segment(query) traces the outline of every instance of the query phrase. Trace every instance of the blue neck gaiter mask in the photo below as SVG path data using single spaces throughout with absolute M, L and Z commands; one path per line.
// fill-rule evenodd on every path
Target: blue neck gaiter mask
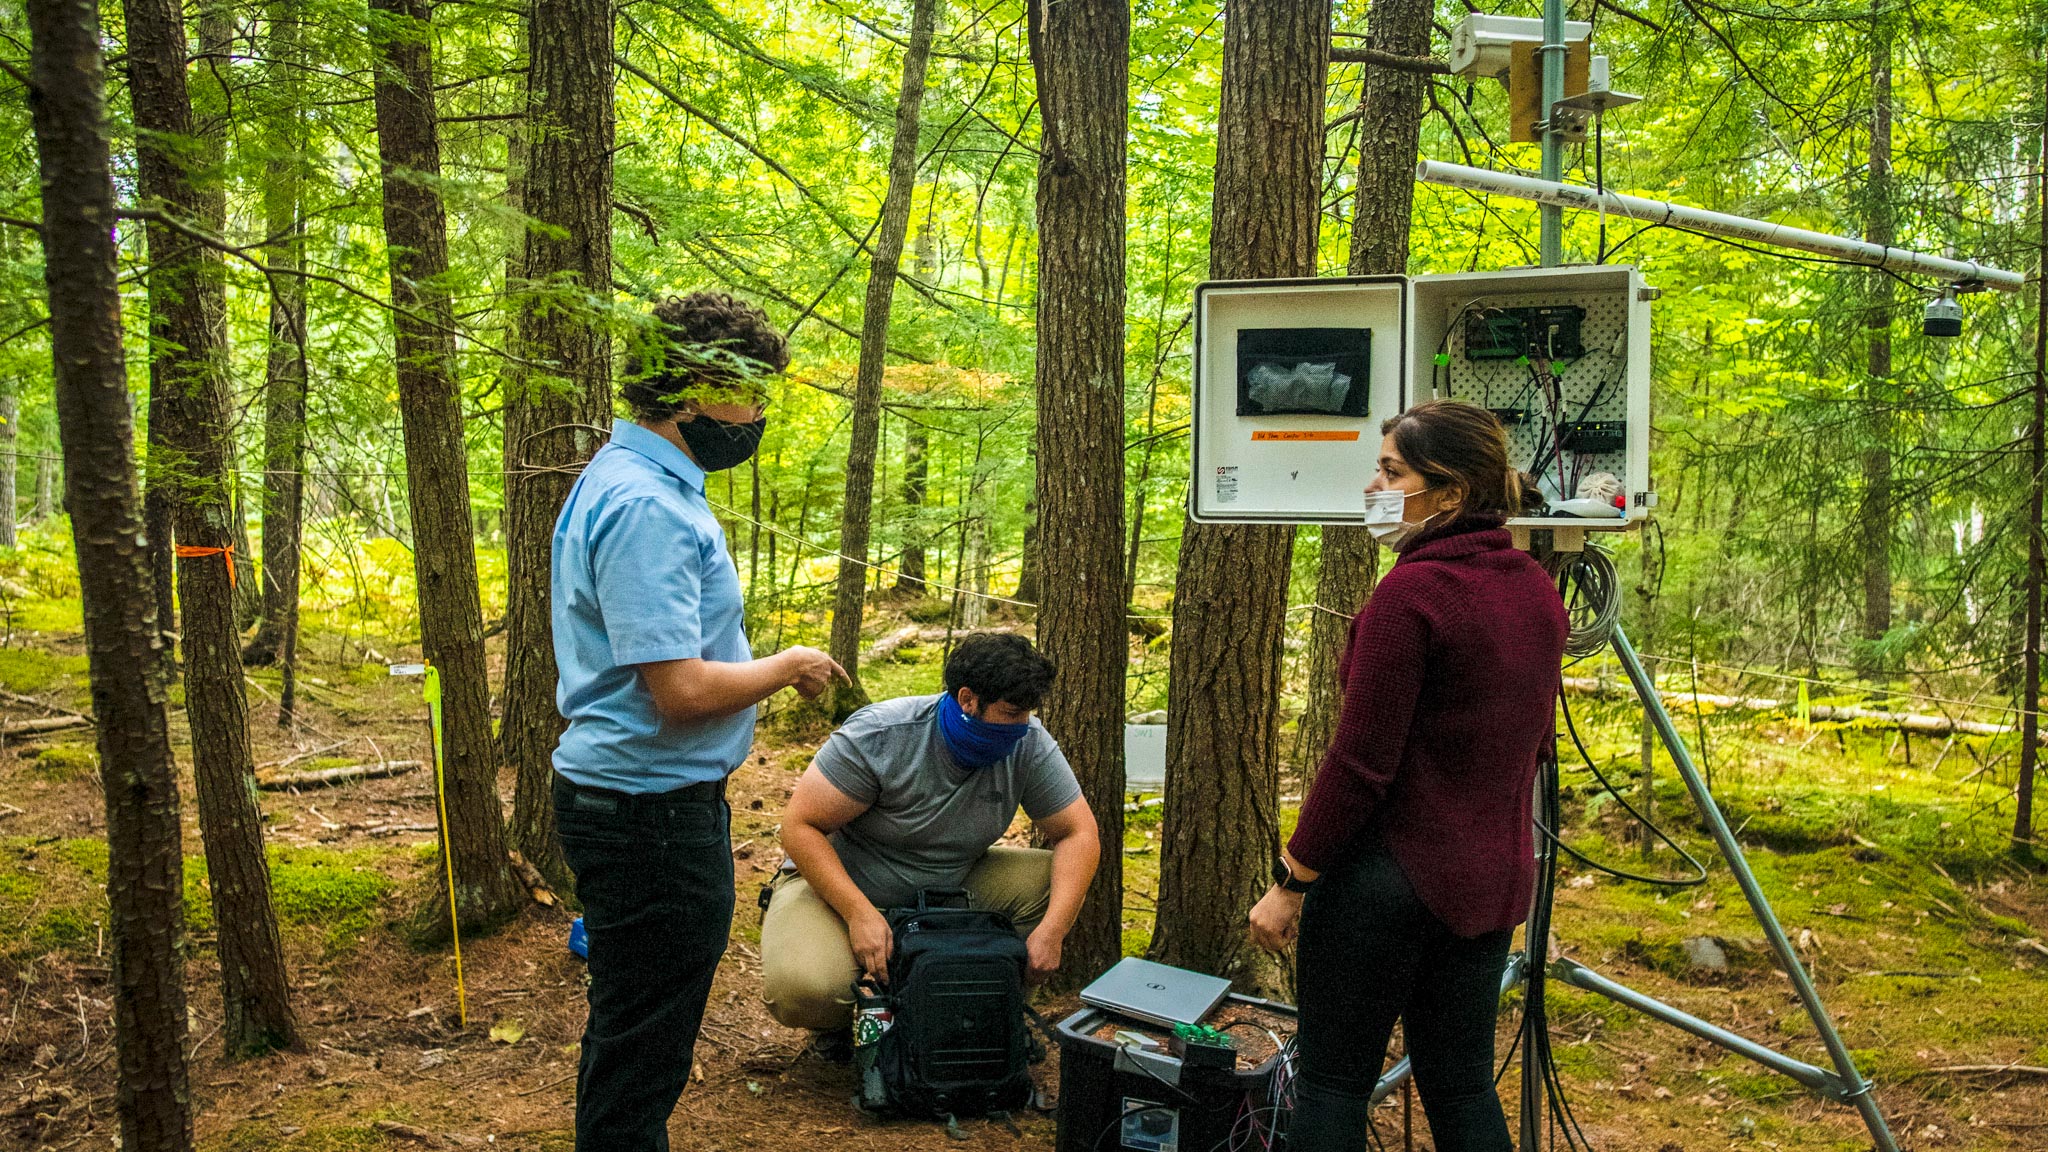
M 972 769 L 984 768 L 1006 758 L 1030 730 L 1030 723 L 1003 724 L 987 722 L 966 714 L 952 693 L 941 695 L 936 714 L 936 721 L 941 737 L 955 760 L 963 766 Z

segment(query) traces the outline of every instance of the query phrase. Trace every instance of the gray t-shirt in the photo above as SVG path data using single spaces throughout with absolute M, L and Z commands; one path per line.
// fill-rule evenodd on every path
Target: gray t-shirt
M 938 732 L 934 716 L 941 696 L 900 697 L 861 708 L 828 738 L 813 760 L 838 791 L 870 808 L 829 837 L 852 879 L 873 904 L 881 908 L 910 906 L 920 888 L 962 886 L 969 871 L 1009 827 L 1019 806 L 1035 821 L 1057 813 L 1082 795 L 1077 779 L 1055 741 L 1034 716 L 1027 734 L 1006 759 L 977 770 L 958 765 Z

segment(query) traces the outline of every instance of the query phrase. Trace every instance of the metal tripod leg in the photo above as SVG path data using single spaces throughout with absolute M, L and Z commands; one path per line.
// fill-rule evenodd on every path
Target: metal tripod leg
M 1630 995 L 1648 1003 L 1634 1005 L 1787 1074 L 1830 1097 L 1855 1105 L 1880 1152 L 1898 1152 L 1898 1145 L 1876 1103 L 1871 1083 L 1865 1081 L 1749 866 L 1735 836 L 1701 776 L 1643 664 L 1618 624 L 1612 634 L 1612 645 L 1635 690 L 1771 948 L 1818 1033 L 1835 1069 L 1829 1083 L 1795 1072 L 1789 1065 L 1800 1063 L 1771 1052 L 1775 1060 L 1765 1058 L 1757 1045 L 1728 1043 L 1733 1033 L 1717 1037 L 1673 1018 L 1686 1015 L 1638 994 Z M 1574 978 L 1579 973 L 1592 974 L 1574 964 L 1575 973 L 1557 972 L 1560 978 L 1627 1003 L 1632 1001 L 1615 993 L 1620 986 L 1596 977 L 1586 981 Z M 1666 1009 L 1664 1013 L 1653 1011 L 1649 1004 Z

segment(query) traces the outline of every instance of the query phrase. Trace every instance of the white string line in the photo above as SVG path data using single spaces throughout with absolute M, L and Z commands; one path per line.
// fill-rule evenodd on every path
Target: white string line
M 2014 705 L 1991 704 L 1911 691 L 1867 688 L 1809 677 L 1703 662 L 1698 667 L 1790 683 L 1801 683 L 1831 689 L 1846 694 L 1918 700 L 2023 717 L 2030 712 Z M 737 520 L 789 540 L 817 554 L 860 565 L 902 580 L 904 573 L 878 563 L 862 561 L 771 524 L 765 523 L 706 496 L 707 504 Z M 969 597 L 1036 610 L 1040 604 L 978 591 L 926 578 L 918 578 L 925 586 Z M 303 477 L 397 476 L 397 470 L 358 471 L 262 470 L 231 470 L 243 476 L 297 474 Z M 469 475 L 531 475 L 578 470 L 580 466 L 530 466 L 516 469 L 472 470 Z M 1322 612 L 1350 622 L 1356 616 L 1312 602 L 1288 607 L 1285 613 Z M 1641 653 L 1643 660 L 1690 666 L 1695 662 L 1687 658 Z M 1125 620 L 1172 620 L 1174 615 L 1125 613 Z M 52 456 L 16 453 L 23 458 L 62 459 Z M 2032 711 L 2034 716 L 2048 716 L 2048 709 Z
M 2025 716 L 2029 711 L 2015 706 L 1971 701 L 1903 690 L 1867 688 L 1809 677 L 1700 662 L 1697 667 L 1714 669 L 1736 674 L 1786 682 L 1813 685 L 1862 696 L 1894 697 L 1955 705 L 1964 708 Z M 1646 660 L 1690 666 L 1694 663 L 1691 659 L 1642 653 Z M 2037 710 L 2032 713 L 2037 716 L 2048 715 L 2048 710 Z

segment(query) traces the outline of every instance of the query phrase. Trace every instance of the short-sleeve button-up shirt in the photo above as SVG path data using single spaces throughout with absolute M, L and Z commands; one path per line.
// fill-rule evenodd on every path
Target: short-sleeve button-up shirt
M 555 529 L 551 562 L 553 640 L 559 675 L 557 702 L 569 724 L 553 755 L 555 769 L 574 783 L 632 793 L 653 793 L 722 778 L 744 761 L 752 742 L 756 711 L 680 726 L 662 720 L 637 664 L 696 658 L 719 662 L 745 662 L 752 656 L 743 625 L 743 595 L 723 531 L 704 498 L 705 472 L 673 443 L 634 423 L 614 424 L 611 439 L 588 463 L 566 500 Z

